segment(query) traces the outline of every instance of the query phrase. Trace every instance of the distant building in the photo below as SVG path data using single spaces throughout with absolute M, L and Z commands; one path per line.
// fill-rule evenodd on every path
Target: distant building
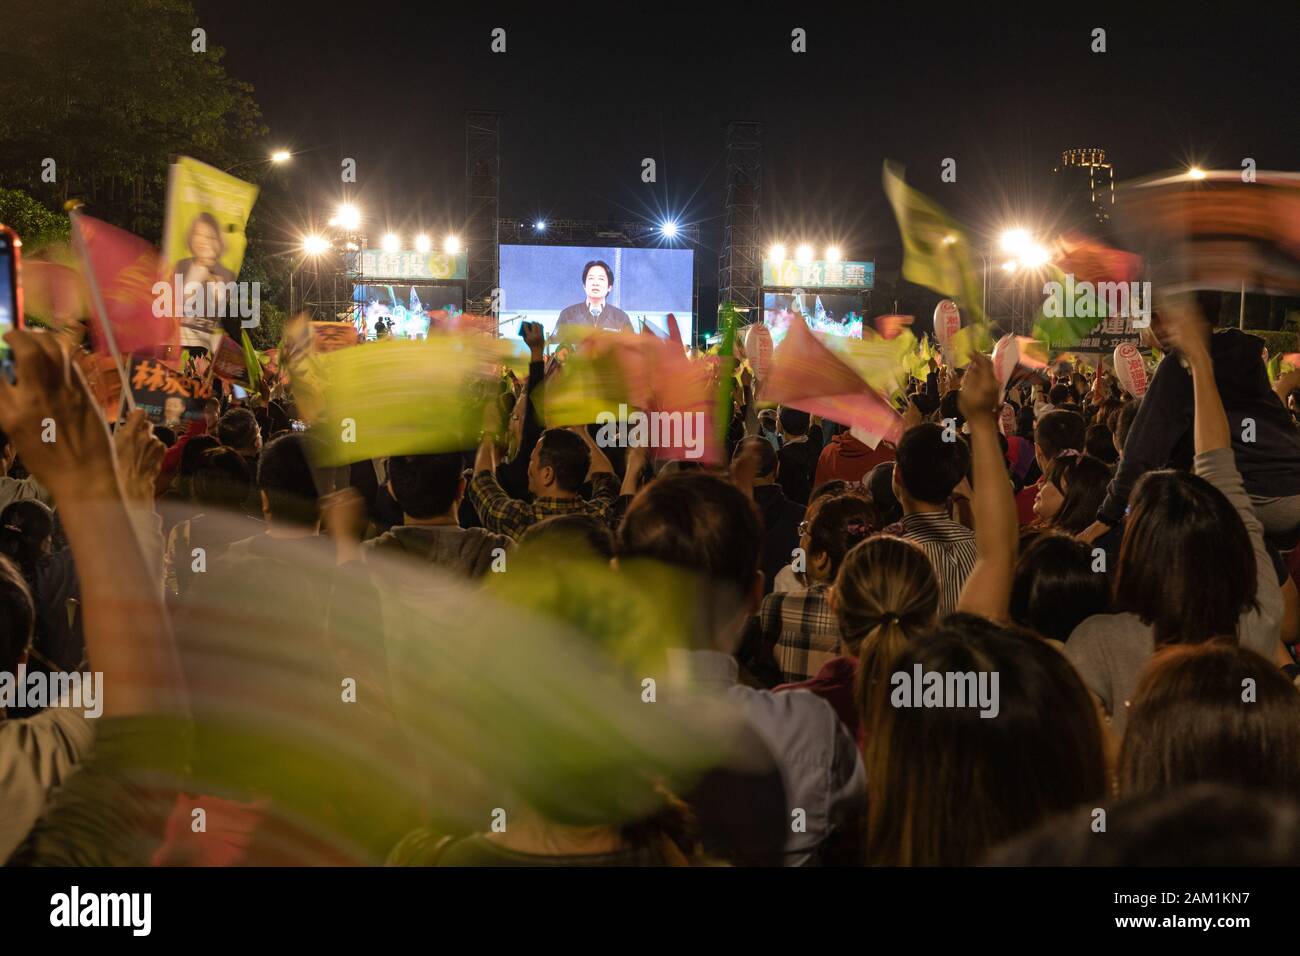
M 1114 166 L 1107 159 L 1106 150 L 1096 147 L 1064 149 L 1054 173 L 1054 184 L 1061 230 L 1078 229 L 1090 232 L 1105 231 L 1108 226 L 1115 202 Z

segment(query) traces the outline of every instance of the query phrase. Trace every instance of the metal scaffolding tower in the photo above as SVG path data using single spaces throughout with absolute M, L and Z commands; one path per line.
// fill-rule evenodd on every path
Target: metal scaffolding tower
M 485 314 L 491 309 L 493 290 L 497 288 L 499 262 L 497 228 L 500 185 L 500 124 L 502 113 L 493 111 L 467 111 L 466 116 L 466 242 L 467 262 L 466 311 Z
M 740 310 L 749 309 L 750 320 L 759 317 L 761 283 L 760 212 L 761 163 L 761 124 L 749 122 L 730 122 L 726 134 L 726 150 L 727 170 L 723 245 L 719 260 L 718 303 L 732 301 Z

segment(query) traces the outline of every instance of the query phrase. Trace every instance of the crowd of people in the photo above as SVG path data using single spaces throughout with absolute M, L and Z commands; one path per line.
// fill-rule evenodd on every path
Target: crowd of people
M 1127 398 L 1106 368 L 1054 367 L 1005 389 L 984 355 L 909 382 L 900 438 L 868 446 L 848 428 L 792 407 L 762 408 L 762 381 L 736 390 L 725 464 L 651 457 L 649 448 L 600 447 L 594 427 L 546 427 L 534 399 L 548 362 L 540 332 L 529 332 L 530 371 L 508 394 L 509 425 L 465 451 L 401 455 L 326 468 L 313 432 L 293 429 L 294 409 L 213 401 L 194 425 L 169 430 L 134 412 L 110 428 L 58 335 L 11 332 L 17 382 L 0 382 L 0 672 L 103 675 L 101 716 L 63 699 L 6 711 L 0 725 L 0 855 L 12 864 L 174 865 L 371 864 L 442 866 L 665 865 L 1139 865 L 1300 863 L 1300 597 L 1300 432 L 1293 412 L 1300 371 L 1269 381 L 1259 339 L 1233 329 L 1214 332 L 1194 299 L 1164 306 L 1152 326 L 1165 353 L 1142 399 Z

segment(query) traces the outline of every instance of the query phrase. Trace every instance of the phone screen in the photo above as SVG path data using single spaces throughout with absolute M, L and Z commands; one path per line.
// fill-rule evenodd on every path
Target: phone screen
M 232 388 L 233 396 L 237 399 L 244 399 L 248 396 L 248 392 L 240 386 L 232 383 Z
M 0 230 L 0 336 L 17 327 L 19 317 L 17 264 L 13 235 Z M 0 372 L 13 381 L 12 357 L 9 346 L 0 337 Z

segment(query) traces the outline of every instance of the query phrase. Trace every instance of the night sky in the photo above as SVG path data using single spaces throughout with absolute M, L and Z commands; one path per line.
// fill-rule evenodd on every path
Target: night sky
M 763 123 L 763 241 L 839 243 L 846 258 L 874 257 L 881 268 L 898 268 L 897 230 L 880 187 L 881 161 L 888 156 L 906 164 L 909 180 L 979 231 L 996 231 L 1013 219 L 1031 225 L 1050 216 L 1044 193 L 1060 150 L 1073 146 L 1104 146 L 1121 180 L 1187 164 L 1236 169 L 1247 155 L 1262 169 L 1300 169 L 1300 5 L 1236 5 L 1230 15 L 1184 3 L 1173 17 L 1130 8 L 1106 15 L 1092 5 L 1039 5 L 1038 11 L 949 13 L 946 6 L 914 6 L 903 14 L 860 3 L 856 12 L 772 14 L 736 5 L 729 16 L 655 4 L 545 5 L 546 12 L 446 14 L 443 5 L 347 4 L 331 14 L 320 3 L 198 1 L 210 43 L 225 47 L 228 72 L 253 84 L 273 141 L 300 152 L 286 175 L 296 206 L 282 223 L 287 232 L 323 221 L 342 194 L 338 162 L 347 155 L 359 161 L 354 197 L 367 215 L 367 231 L 444 235 L 464 226 L 465 109 L 503 110 L 501 216 L 660 219 L 666 214 L 701 225 L 701 310 L 709 304 L 721 239 L 725 125 L 731 119 Z M 641 183 L 641 158 L 656 158 L 658 183 Z M 507 53 L 490 53 L 491 29 L 507 30 Z M 808 53 L 790 52 L 792 28 L 806 29 Z M 1090 52 L 1092 28 L 1106 28 L 1107 53 Z M 939 181 L 943 158 L 957 159 L 957 183 Z

